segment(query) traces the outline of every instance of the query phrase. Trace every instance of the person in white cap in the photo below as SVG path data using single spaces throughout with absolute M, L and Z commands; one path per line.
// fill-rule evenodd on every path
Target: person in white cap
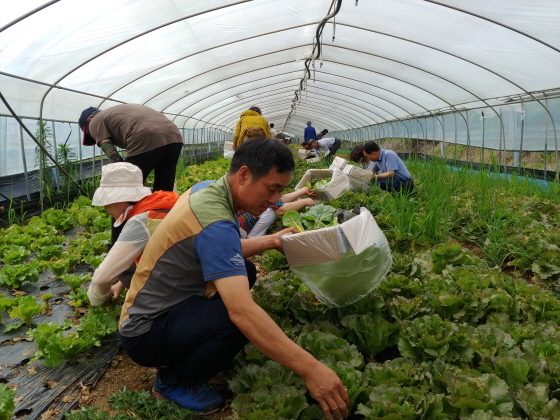
M 101 264 L 94 273 L 91 284 L 88 290 L 88 296 L 92 306 L 100 306 L 112 298 L 116 299 L 127 285 L 117 280 L 119 275 L 130 267 L 134 262 L 138 261 L 151 235 L 179 198 L 178 194 L 168 191 L 159 191 L 152 193 L 150 189 L 144 186 L 142 172 L 137 166 L 126 162 L 119 162 L 103 166 L 100 187 L 95 191 L 92 201 L 93 206 L 103 206 L 112 217 L 117 221 L 113 224 L 117 227 L 126 222 L 117 240 Z

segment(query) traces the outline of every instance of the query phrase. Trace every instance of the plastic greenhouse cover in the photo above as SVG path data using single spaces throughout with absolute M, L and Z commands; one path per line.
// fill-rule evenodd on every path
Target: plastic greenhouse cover
M 180 127 L 188 129 L 209 128 L 232 131 L 241 111 L 258 104 L 267 118 L 283 131 L 299 133 L 308 119 L 339 131 L 392 121 L 398 121 L 444 109 L 484 107 L 512 96 L 526 95 L 530 101 L 535 92 L 549 92 L 560 89 L 560 2 L 553 0 L 503 0 L 493 1 L 471 0 L 423 1 L 406 0 L 344 1 L 337 15 L 325 25 L 321 39 L 321 56 L 312 63 L 310 78 L 304 81 L 306 58 L 311 58 L 317 25 L 329 14 L 330 0 L 234 1 L 98 0 L 93 8 L 89 2 L 70 0 L 21 0 L 4 2 L 0 19 L 0 91 L 18 116 L 76 123 L 80 111 L 89 106 L 104 108 L 120 103 L 142 103 L 164 113 Z M 5 105 L 0 102 L 0 115 L 10 115 Z

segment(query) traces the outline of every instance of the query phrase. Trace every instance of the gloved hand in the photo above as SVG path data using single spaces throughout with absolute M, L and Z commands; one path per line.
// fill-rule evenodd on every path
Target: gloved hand
M 360 214 L 360 204 L 357 204 L 352 211 L 348 211 L 341 209 L 337 209 L 335 212 L 333 217 L 336 217 L 339 224 L 341 224 Z

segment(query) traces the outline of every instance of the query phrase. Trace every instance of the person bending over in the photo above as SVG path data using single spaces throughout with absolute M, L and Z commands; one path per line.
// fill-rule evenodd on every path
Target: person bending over
M 93 206 L 103 206 L 114 219 L 117 226 L 127 222 L 117 240 L 103 261 L 95 271 L 88 292 L 88 297 L 92 306 L 99 306 L 113 299 L 117 299 L 124 289 L 130 286 L 118 280 L 118 276 L 138 261 L 151 235 L 159 225 L 179 198 L 178 194 L 168 191 L 158 191 L 153 194 L 149 188 L 144 187 L 142 173 L 139 167 L 123 161 L 103 166 L 100 187 L 95 191 L 92 201 Z
M 376 143 L 371 141 L 363 144 L 363 155 L 370 161 L 375 163 L 372 169 L 374 173 L 374 181 L 378 182 L 381 189 L 392 192 L 395 191 L 412 191 L 414 188 L 414 183 L 411 175 L 404 163 L 394 151 L 380 148 Z
M 324 138 L 310 142 L 310 146 L 321 151 L 323 153 L 325 158 L 333 159 L 335 154 L 341 145 L 341 139 L 332 137 L 330 138 Z

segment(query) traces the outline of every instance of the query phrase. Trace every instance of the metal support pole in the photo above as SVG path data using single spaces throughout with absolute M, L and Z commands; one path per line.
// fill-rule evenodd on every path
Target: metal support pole
M 484 165 L 485 163 L 484 159 L 485 143 L 485 116 L 483 111 L 481 112 L 482 122 L 482 138 L 481 157 L 481 164 Z
M 30 201 L 31 200 L 30 195 L 30 191 L 29 176 L 27 164 L 26 159 L 25 148 L 23 136 L 23 129 L 21 125 L 19 126 L 20 138 L 21 149 L 22 157 L 22 162 L 24 170 L 25 185 L 26 191 L 26 196 L 28 201 Z
M 549 119 L 548 117 L 546 121 L 545 136 L 545 141 L 543 157 L 544 157 L 544 165 L 543 165 L 545 173 L 546 173 L 547 169 L 548 159 L 547 152 L 548 154 L 548 144 L 549 124 Z M 548 97 L 546 97 L 546 93 L 544 94 L 545 98 L 545 103 L 548 108 Z
M 525 113 L 523 99 L 521 100 L 522 104 L 522 112 L 520 139 L 519 146 L 519 150 L 515 153 L 517 153 L 516 164 L 518 171 L 517 169 L 518 174 L 520 173 L 522 162 L 522 153 L 523 149 L 524 131 L 525 126 L 524 122 L 525 118 Z

